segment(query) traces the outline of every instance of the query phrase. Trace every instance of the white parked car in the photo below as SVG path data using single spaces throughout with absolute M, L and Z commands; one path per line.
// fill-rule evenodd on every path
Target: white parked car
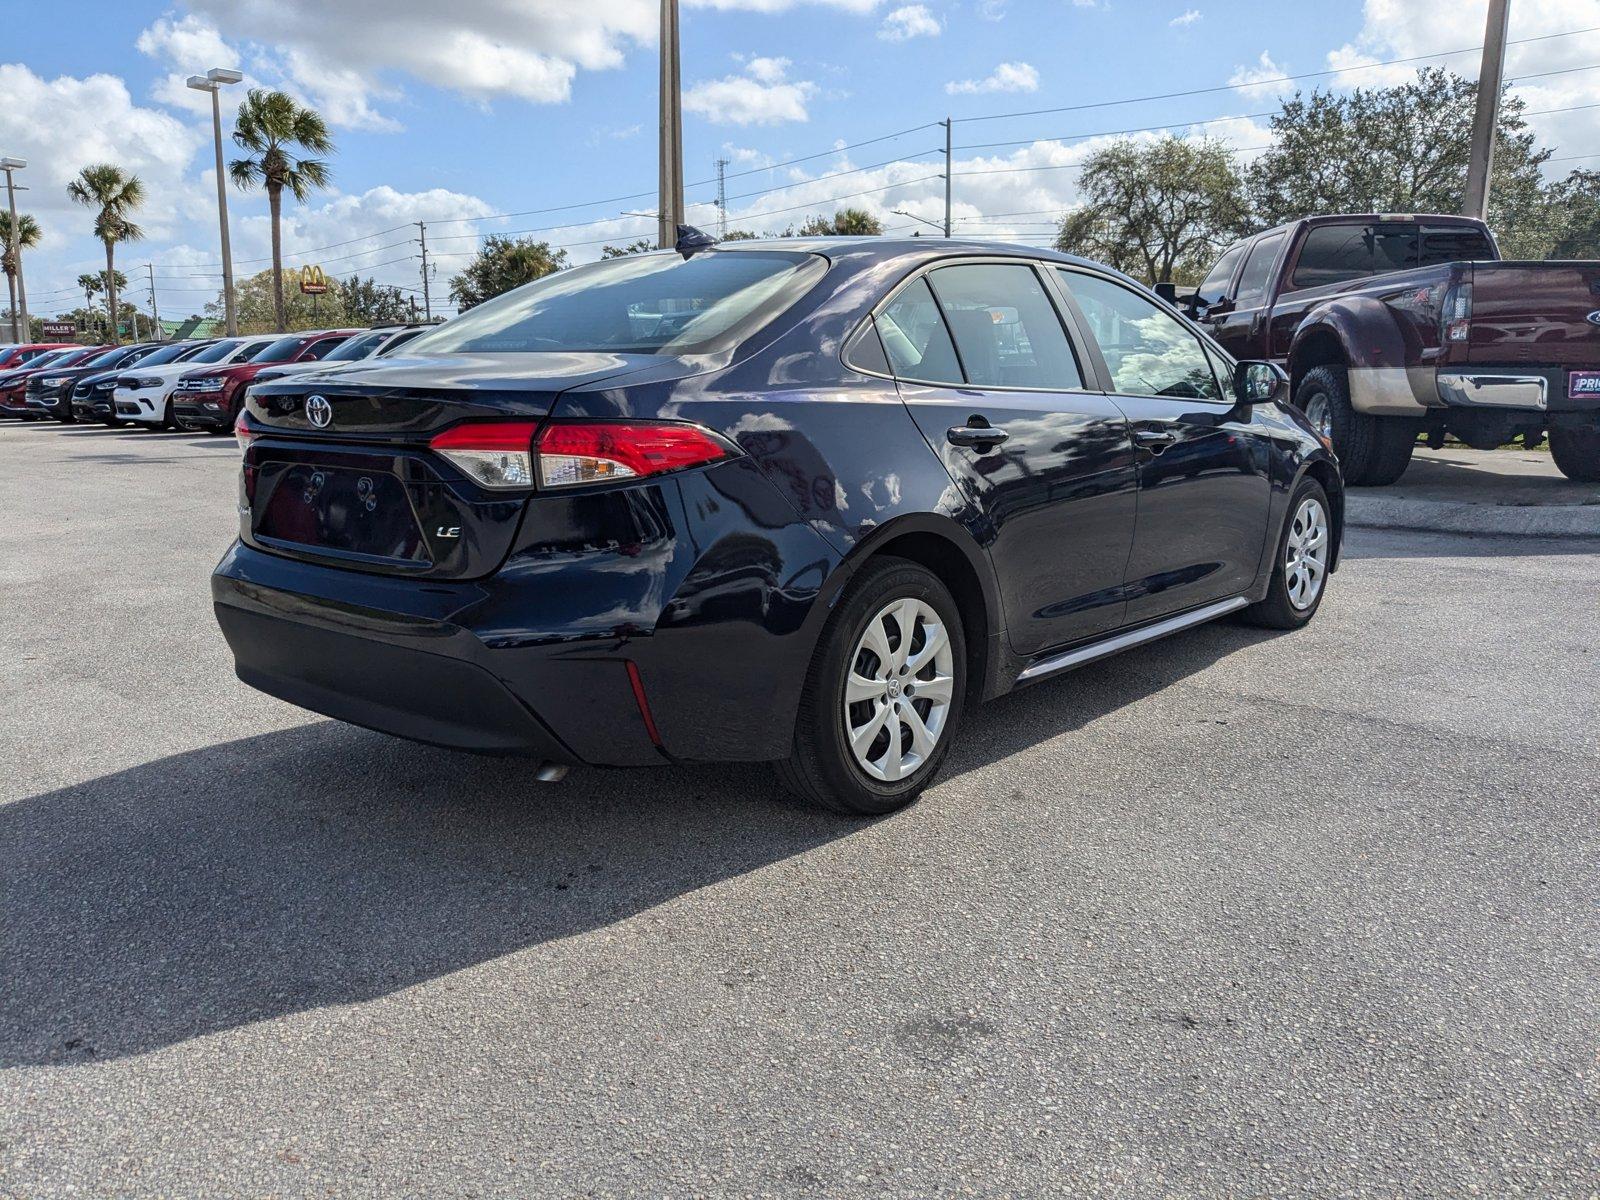
M 200 364 L 227 364 L 246 361 L 273 343 L 273 336 L 246 337 L 178 343 L 153 353 L 119 378 L 114 393 L 115 412 L 119 419 L 159 428 L 175 428 L 170 400 L 178 380 Z

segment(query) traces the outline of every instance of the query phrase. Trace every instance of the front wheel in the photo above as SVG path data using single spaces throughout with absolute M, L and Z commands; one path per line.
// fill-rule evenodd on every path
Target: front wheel
M 1260 627 L 1293 630 L 1309 622 L 1322 601 L 1333 555 L 1333 528 L 1327 495 L 1316 479 L 1304 478 L 1294 491 L 1288 509 L 1288 516 L 1278 542 L 1273 573 L 1266 598 L 1242 611 L 1242 618 Z
M 805 800 L 848 815 L 880 815 L 911 804 L 937 773 L 959 725 L 966 688 L 966 649 L 960 615 L 949 589 L 930 570 L 907 560 L 885 557 L 863 567 L 826 626 L 808 676 L 797 717 L 792 757 L 777 767 L 784 786 Z
M 1591 483 L 1600 482 L 1600 429 L 1592 428 L 1582 429 L 1557 425 L 1549 430 L 1550 451 L 1556 466 L 1568 478 L 1576 482 Z

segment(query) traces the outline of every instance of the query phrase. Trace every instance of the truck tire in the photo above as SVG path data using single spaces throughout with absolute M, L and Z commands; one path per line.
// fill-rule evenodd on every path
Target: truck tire
M 1372 456 L 1366 476 L 1357 482 L 1366 486 L 1385 486 L 1396 482 L 1403 474 L 1411 461 L 1417 438 L 1417 431 L 1413 422 L 1405 418 L 1395 417 L 1372 417 L 1375 424 Z
M 1600 429 L 1582 429 L 1557 426 L 1549 430 L 1549 445 L 1555 465 L 1571 481 L 1587 483 L 1600 482 Z
M 1355 412 L 1350 402 L 1346 369 L 1338 365 L 1324 365 L 1313 368 L 1306 374 L 1295 394 L 1295 404 L 1321 433 L 1330 438 L 1347 484 L 1363 483 L 1374 459 L 1375 418 Z

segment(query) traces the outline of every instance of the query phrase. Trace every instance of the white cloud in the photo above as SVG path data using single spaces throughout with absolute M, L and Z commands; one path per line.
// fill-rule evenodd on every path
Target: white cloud
M 1458 50 L 1480 44 L 1484 30 L 1482 4 L 1441 5 L 1431 0 L 1364 0 L 1362 27 L 1353 40 L 1329 53 L 1326 65 L 1339 71 L 1329 82 L 1340 88 L 1386 86 L 1411 80 L 1420 66 L 1437 65 L 1472 79 L 1479 68 L 1477 51 L 1428 61 L 1375 68 L 1368 64 Z M 1596 25 L 1596 0 L 1541 0 L 1534 4 L 1514 6 L 1512 24 L 1506 62 L 1506 79 L 1591 65 L 1595 60 L 1596 35 L 1556 36 Z M 1542 144 L 1555 148 L 1560 156 L 1600 153 L 1600 128 L 1593 109 L 1545 113 L 1539 110 L 1564 109 L 1600 102 L 1600 71 L 1575 71 L 1566 75 L 1554 75 L 1517 86 L 1514 91 L 1534 114 L 1527 119 Z M 1549 170 L 1562 175 L 1574 163 L 1554 164 Z
M 924 4 L 911 4 L 894 9 L 886 15 L 877 35 L 880 39 L 898 42 L 924 36 L 937 36 L 943 31 L 940 22 Z
M 1039 78 L 1036 69 L 1026 62 L 1003 62 L 988 76 L 980 80 L 961 80 L 948 82 L 944 88 L 948 94 L 978 94 L 1002 92 L 1032 92 L 1038 90 Z
M 683 109 L 698 114 L 715 123 L 742 125 L 768 125 L 809 120 L 807 103 L 816 92 L 816 85 L 809 81 L 791 81 L 786 78 L 790 60 L 783 58 L 755 57 L 745 62 L 745 74 L 696 83 L 683 93 Z
M 1203 14 L 1197 9 L 1190 9 L 1171 19 L 1168 23 L 1170 27 L 1183 28 L 1191 26 L 1202 20 Z
M 1243 94 L 1254 98 L 1269 97 L 1293 91 L 1295 84 L 1284 82 L 1284 78 L 1288 73 L 1287 69 L 1274 61 L 1267 52 L 1263 51 L 1255 65 L 1237 67 L 1227 82 Z

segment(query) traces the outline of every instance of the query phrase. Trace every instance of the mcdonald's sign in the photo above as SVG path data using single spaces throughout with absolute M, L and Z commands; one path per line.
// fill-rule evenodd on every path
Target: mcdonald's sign
M 314 296 L 324 294 L 328 291 L 328 280 L 321 266 L 305 266 L 299 270 L 299 289 L 304 294 Z

